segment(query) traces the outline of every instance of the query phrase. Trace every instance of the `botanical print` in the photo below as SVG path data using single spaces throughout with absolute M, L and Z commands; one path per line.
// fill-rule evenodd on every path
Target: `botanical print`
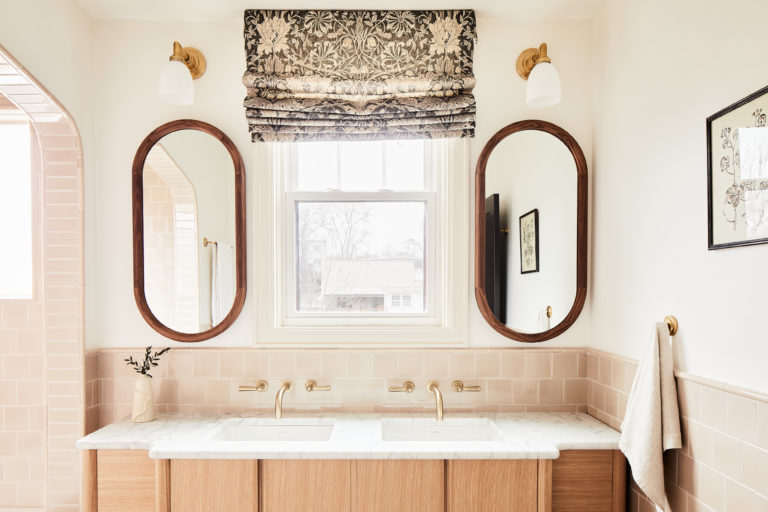
M 520 217 L 520 239 L 521 261 L 521 273 L 539 272 L 538 241 L 538 210 L 535 209 L 530 212 Z
M 768 106 L 768 97 L 759 95 L 755 99 L 710 118 L 710 135 L 711 225 L 711 245 L 736 244 L 768 237 L 768 201 L 766 195 L 768 188 L 768 128 L 766 124 L 766 110 Z
M 253 141 L 268 141 L 407 138 L 467 137 L 474 134 L 475 102 L 472 93 L 475 83 L 472 67 L 475 38 L 475 18 L 473 10 L 419 11 L 354 11 L 246 10 L 245 15 L 245 44 L 247 69 L 243 79 L 248 92 L 244 103 Z

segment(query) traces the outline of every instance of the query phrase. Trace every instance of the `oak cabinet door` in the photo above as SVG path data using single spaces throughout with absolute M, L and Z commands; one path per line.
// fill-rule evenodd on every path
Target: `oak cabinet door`
M 170 480 L 171 512 L 210 512 L 214 511 L 231 512 L 258 512 L 258 460 L 198 460 L 176 459 L 171 461 Z
M 446 464 L 447 498 L 446 512 L 474 512 L 478 511 L 489 512 L 537 512 L 538 460 L 448 460 Z
M 444 512 L 444 460 L 356 460 L 353 475 L 353 512 L 399 512 L 408 511 L 431 512 Z
M 99 512 L 156 512 L 156 461 L 148 457 L 147 451 L 131 450 L 98 450 L 96 461 L 97 500 Z
M 350 482 L 352 461 L 347 460 L 262 460 L 261 465 L 261 512 L 350 512 L 351 502 L 351 487 Z
M 617 459 L 617 465 L 624 462 L 622 458 L 617 458 L 612 450 L 569 450 L 560 452 L 560 458 L 552 460 L 552 512 L 611 512 L 623 510 L 624 494 L 623 482 L 618 481 L 627 476 L 618 466 L 614 472 L 614 459 Z M 621 493 L 614 504 L 614 478 L 616 478 L 617 494 Z

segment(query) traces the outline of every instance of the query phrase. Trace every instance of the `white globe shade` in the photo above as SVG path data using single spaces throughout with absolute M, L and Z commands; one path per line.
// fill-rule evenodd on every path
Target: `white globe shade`
M 529 76 L 526 91 L 526 101 L 529 107 L 545 107 L 558 104 L 561 100 L 561 85 L 559 75 L 556 69 L 551 63 L 542 62 L 535 65 Z
M 168 103 L 180 105 L 191 105 L 194 101 L 194 86 L 192 77 L 189 70 L 185 64 L 179 61 L 173 60 L 167 62 L 161 73 L 158 88 L 158 95 L 161 100 Z

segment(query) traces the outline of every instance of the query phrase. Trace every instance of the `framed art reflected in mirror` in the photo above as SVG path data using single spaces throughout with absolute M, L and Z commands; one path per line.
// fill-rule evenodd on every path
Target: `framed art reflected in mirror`
M 768 127 L 766 122 L 768 113 L 768 86 L 742 99 L 707 118 L 708 244 L 709 250 L 764 243 L 768 242 Z

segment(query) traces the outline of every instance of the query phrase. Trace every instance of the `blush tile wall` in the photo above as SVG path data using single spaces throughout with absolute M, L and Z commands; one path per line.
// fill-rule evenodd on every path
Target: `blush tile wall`
M 768 396 L 728 386 L 721 383 L 678 372 L 676 377 L 683 435 L 683 448 L 665 453 L 665 472 L 667 493 L 673 512 L 721 511 L 730 512 L 768 512 Z M 637 362 L 590 349 L 587 354 L 588 396 L 588 413 L 617 429 L 624 417 L 627 398 L 637 366 Z M 629 491 L 629 511 L 651 511 L 655 509 L 633 481 Z
M 34 300 L 5 300 L 0 302 L 0 356 L 3 360 L 0 372 L 0 472 L 0 510 L 41 510 L 67 512 L 79 510 L 80 456 L 73 443 L 84 433 L 83 358 L 83 244 L 82 149 L 77 129 L 71 117 L 49 92 L 0 46 L 0 90 L 20 110 L 27 114 L 35 131 L 33 165 L 35 198 L 36 280 L 37 289 Z
M 427 349 L 411 350 L 341 349 L 333 350 L 311 349 L 171 349 L 153 373 L 157 408 L 161 412 L 241 413 L 272 408 L 276 391 L 284 379 L 293 380 L 294 388 L 285 395 L 286 414 L 314 411 L 429 411 L 434 410 L 434 398 L 426 389 L 428 381 L 437 380 L 444 395 L 446 411 L 586 411 L 587 395 L 587 365 L 584 349 Z M 101 350 L 87 353 L 87 425 L 90 430 L 97 424 L 102 426 L 130 414 L 135 373 L 122 362 L 128 355 L 143 356 L 142 351 Z M 240 392 L 236 388 L 242 384 L 253 384 L 260 379 L 268 380 L 270 387 L 266 393 Z M 458 379 L 469 385 L 481 385 L 481 392 L 456 393 L 450 390 L 451 382 Z M 310 379 L 333 386 L 330 392 L 306 392 L 303 384 Z M 417 387 L 412 394 L 388 392 L 388 385 L 400 385 L 407 380 L 413 381 Z

